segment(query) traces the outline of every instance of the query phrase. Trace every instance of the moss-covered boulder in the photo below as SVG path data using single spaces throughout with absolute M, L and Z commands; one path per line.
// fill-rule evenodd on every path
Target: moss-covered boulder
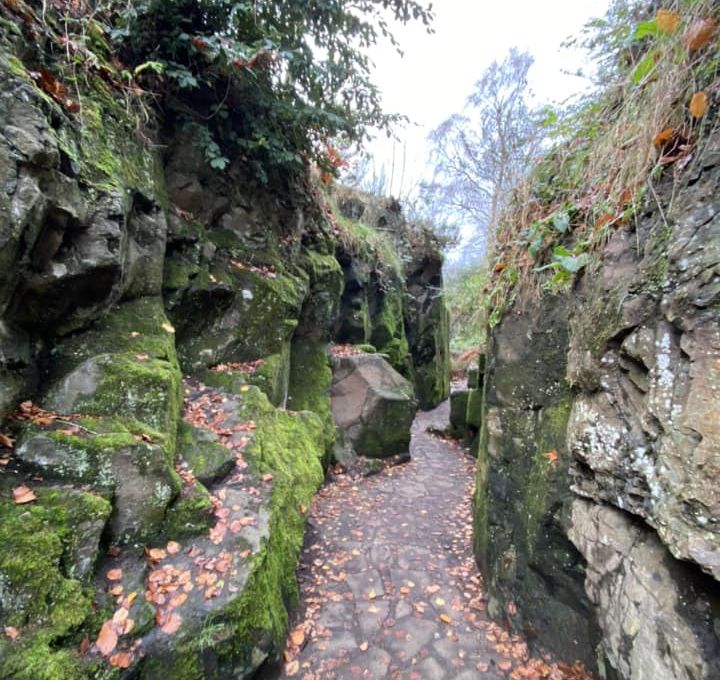
M 32 490 L 38 499 L 30 504 L 19 505 L 11 501 L 10 489 L 22 480 L 6 477 L 0 486 L 0 626 L 18 631 L 18 641 L 12 641 L 5 635 L 0 640 L 0 666 L 4 678 L 55 680 L 83 677 L 79 654 L 76 649 L 62 649 L 62 642 L 78 631 L 91 612 L 92 597 L 88 581 L 99 558 L 100 538 L 111 511 L 109 502 L 95 495 L 70 488 L 33 484 Z
M 351 442 L 358 454 L 369 457 L 382 458 L 408 451 L 410 439 L 410 430 L 417 406 L 412 384 L 395 371 L 381 356 L 363 354 L 349 357 L 337 357 L 333 359 L 332 411 L 336 425 L 343 430 L 347 439 Z

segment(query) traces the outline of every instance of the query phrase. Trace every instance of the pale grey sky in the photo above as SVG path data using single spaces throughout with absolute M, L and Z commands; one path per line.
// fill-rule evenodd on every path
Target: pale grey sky
M 532 54 L 536 61 L 530 73 L 531 86 L 538 103 L 559 102 L 588 86 L 583 79 L 563 74 L 563 70 L 572 71 L 583 65 L 581 54 L 561 50 L 560 45 L 568 36 L 579 34 L 588 19 L 604 15 L 610 0 L 550 0 L 542 3 L 537 0 L 438 0 L 432 4 L 436 15 L 435 34 L 428 35 L 418 23 L 398 28 L 395 32 L 405 52 L 403 59 L 388 44 L 379 45 L 370 54 L 376 65 L 374 80 L 381 88 L 385 110 L 405 114 L 417 125 L 398 132 L 402 142 L 395 144 L 395 179 L 392 192 L 402 196 L 426 171 L 426 135 L 451 114 L 461 111 L 475 83 L 493 60 L 501 61 L 513 45 Z M 393 154 L 393 144 L 383 137 L 376 140 L 370 147 L 378 168 L 385 162 L 389 172 Z M 407 148 L 406 170 L 400 187 L 403 146 Z

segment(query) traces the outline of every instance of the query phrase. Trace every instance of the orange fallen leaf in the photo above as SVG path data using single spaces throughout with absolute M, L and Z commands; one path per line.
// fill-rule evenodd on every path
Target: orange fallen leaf
M 293 676 L 297 674 L 299 670 L 300 665 L 298 660 L 294 660 L 287 664 L 285 668 L 286 675 Z
M 161 631 L 166 634 L 171 635 L 175 633 L 179 629 L 182 624 L 182 619 L 176 612 L 172 612 L 166 617 L 164 617 L 163 621 L 160 627 Z
M 558 460 L 558 453 L 556 450 L 552 450 L 546 454 L 547 459 L 553 464 L 557 462 Z
M 36 494 L 29 488 L 25 486 L 20 486 L 13 489 L 13 499 L 15 503 L 21 505 L 30 503 L 38 499 L 37 498 Z
M 123 574 L 122 569 L 118 568 L 114 568 L 107 572 L 106 577 L 109 581 L 118 581 L 122 579 Z
M 368 641 L 363 641 L 359 646 L 360 650 L 364 652 L 368 650 L 369 646 L 369 645 Z
M 162 325 L 163 331 L 164 329 L 167 333 L 174 334 L 175 332 L 175 328 L 169 323 L 163 323 Z
M 410 588 L 404 586 L 399 588 L 399 590 L 402 595 L 408 595 L 410 592 Z
M 132 655 L 127 652 L 121 652 L 112 656 L 109 661 L 110 665 L 118 668 L 125 669 L 129 668 L 132 663 Z
M 427 587 L 426 590 L 429 594 L 433 594 L 439 591 L 440 590 L 440 586 L 434 584 Z
M 446 614 L 441 614 L 439 617 L 440 621 L 446 624 L 451 624 L 452 622 L 452 618 Z
M 303 643 L 305 639 L 305 631 L 301 628 L 296 628 L 291 634 L 291 641 L 295 646 L 300 647 Z
M 668 143 L 674 136 L 675 132 L 673 128 L 665 128 L 659 133 L 653 137 L 653 144 L 657 147 L 661 147 Z
M 129 613 L 128 609 L 122 607 L 116 611 L 112 618 L 112 622 L 121 629 L 123 628 L 125 624 L 128 619 Z
M 14 642 L 20 637 L 19 631 L 15 627 L 9 626 L 4 627 L 4 633 L 7 638 Z
M 695 51 L 703 47 L 711 40 L 718 24 L 711 18 L 699 18 L 690 24 L 683 37 L 683 43 L 687 50 L 691 52 Z
M 672 34 L 677 30 L 680 24 L 680 16 L 676 11 L 665 9 L 659 9 L 656 15 L 656 23 L 660 31 L 667 34 Z
M 494 267 L 494 272 L 499 273 L 503 271 L 506 267 L 506 263 L 498 262 Z
M 159 562 L 165 559 L 167 555 L 163 549 L 157 548 L 146 550 L 148 556 L 152 562 Z
M 96 645 L 100 651 L 105 656 L 109 656 L 116 647 L 118 639 L 117 634 L 114 629 L 113 622 L 111 621 L 106 621 L 103 625 L 96 641 Z
M 150 357 L 147 353 L 139 353 L 141 354 L 136 354 L 135 357 L 138 361 L 147 361 L 151 358 Z
M 11 449 L 14 447 L 15 440 L 8 436 L 0 433 L 0 446 L 3 446 L 4 448 Z
M 169 555 L 174 555 L 178 553 L 181 549 L 181 545 L 174 541 L 169 541 L 166 547 L 166 550 Z
M 269 482 L 273 480 L 273 475 L 268 473 L 269 474 L 266 474 L 262 475 L 262 481 L 265 482 Z
M 705 114 L 708 108 L 708 98 L 705 92 L 700 91 L 695 93 L 692 97 L 689 106 L 689 110 L 692 116 L 697 119 L 702 118 Z

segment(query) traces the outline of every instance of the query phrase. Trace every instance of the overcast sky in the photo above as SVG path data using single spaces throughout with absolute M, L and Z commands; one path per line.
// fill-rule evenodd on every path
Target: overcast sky
M 530 52 L 537 60 L 530 73 L 531 86 L 537 103 L 560 102 L 588 85 L 583 79 L 563 74 L 563 71 L 575 71 L 583 65 L 581 55 L 559 48 L 568 36 L 579 34 L 588 19 L 604 15 L 610 0 L 551 0 L 545 3 L 534 0 L 438 0 L 432 4 L 436 17 L 434 24 L 435 33 L 429 36 L 420 24 L 397 28 L 395 32 L 405 53 L 402 58 L 387 44 L 377 46 L 371 54 L 376 66 L 374 80 L 381 87 L 385 111 L 405 114 L 416 124 L 399 133 L 402 141 L 395 144 L 395 180 L 392 193 L 400 196 L 426 172 L 426 135 L 451 114 L 461 110 L 475 83 L 493 60 L 501 61 L 513 45 Z M 370 146 L 378 168 L 385 162 L 389 174 L 394 144 L 380 137 Z M 405 177 L 401 177 L 403 146 L 407 148 Z

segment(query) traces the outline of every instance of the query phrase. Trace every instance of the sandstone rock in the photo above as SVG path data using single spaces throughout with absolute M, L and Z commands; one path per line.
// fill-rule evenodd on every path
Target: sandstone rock
M 359 455 L 371 457 L 385 457 L 408 450 L 410 438 L 410 428 L 417 408 L 412 385 L 398 373 L 381 357 L 374 355 L 361 355 L 335 359 L 332 392 L 332 410 L 336 425 L 343 430 Z
M 713 614 L 714 588 L 685 565 L 672 559 L 655 533 L 616 509 L 578 499 L 572 502 L 568 534 L 588 562 L 585 585 L 588 595 L 597 608 L 603 639 L 599 650 L 604 677 L 612 677 L 611 672 L 622 678 L 672 678 L 676 680 L 704 680 L 720 676 L 720 639 L 712 627 L 718 616 Z

